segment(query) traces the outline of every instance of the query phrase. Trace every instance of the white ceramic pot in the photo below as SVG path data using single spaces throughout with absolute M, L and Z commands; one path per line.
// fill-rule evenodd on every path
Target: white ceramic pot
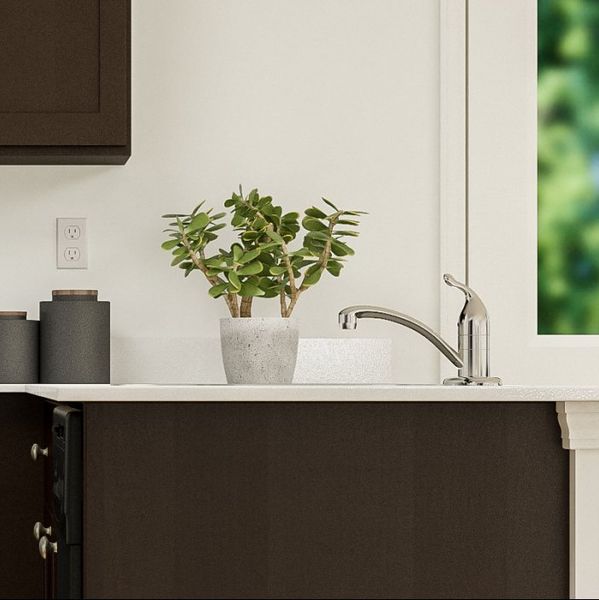
M 296 363 L 299 333 L 294 319 L 277 318 L 224 318 L 220 320 L 221 346 L 224 367 L 228 384 L 288 384 L 292 383 Z

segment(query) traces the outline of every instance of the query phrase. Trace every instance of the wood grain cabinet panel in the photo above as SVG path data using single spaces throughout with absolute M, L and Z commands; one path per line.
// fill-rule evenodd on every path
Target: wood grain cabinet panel
M 32 533 L 34 522 L 44 519 L 44 474 L 48 463 L 41 460 L 34 463 L 29 455 L 32 443 L 46 444 L 45 417 L 45 404 L 42 399 L 22 394 L 2 394 L 0 404 L 0 514 L 2 518 L 2 542 L 0 546 L 0 599 L 31 599 L 43 597 L 45 577 L 44 572 L 45 565 L 41 559 Z
M 0 164 L 124 164 L 130 155 L 130 0 L 0 0 Z
M 568 593 L 568 455 L 562 448 L 553 403 L 434 403 L 101 403 L 84 405 L 84 596 L 91 598 L 506 598 L 566 598 Z

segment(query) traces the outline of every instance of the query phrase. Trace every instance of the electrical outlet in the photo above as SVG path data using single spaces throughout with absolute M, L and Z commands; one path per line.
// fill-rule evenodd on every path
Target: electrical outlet
M 72 262 L 76 262 L 80 260 L 81 256 L 80 250 L 78 248 L 74 247 L 65 248 L 64 257 L 67 261 Z
M 81 230 L 79 226 L 74 224 L 68 224 L 64 231 L 64 236 L 68 239 L 74 240 L 79 239 L 81 234 Z
M 57 254 L 57 269 L 87 269 L 88 265 L 87 237 L 86 218 L 57 218 L 56 223 L 57 242 L 56 246 Z

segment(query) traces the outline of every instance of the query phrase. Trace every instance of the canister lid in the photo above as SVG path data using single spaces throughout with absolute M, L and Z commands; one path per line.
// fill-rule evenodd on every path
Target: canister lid
M 25 320 L 27 316 L 27 311 L 0 311 L 0 319 Z
M 76 297 L 82 299 L 96 299 L 98 295 L 98 290 L 89 290 L 67 289 L 62 290 L 53 290 L 52 295 L 53 299 L 55 298 Z
M 62 289 L 64 290 L 52 290 L 52 302 L 79 302 L 83 301 L 90 302 L 97 302 L 98 292 L 99 291 L 95 290 Z

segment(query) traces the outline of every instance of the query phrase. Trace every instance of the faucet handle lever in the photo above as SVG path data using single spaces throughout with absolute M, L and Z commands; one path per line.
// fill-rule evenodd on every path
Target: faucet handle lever
M 467 300 L 470 300 L 473 296 L 477 296 L 473 289 L 465 284 L 457 281 L 451 274 L 447 273 L 442 276 L 444 281 L 448 286 L 456 288 L 462 291 L 465 295 Z
M 456 288 L 462 291 L 465 296 L 465 303 L 460 316 L 460 323 L 469 320 L 488 321 L 488 315 L 486 307 L 478 294 L 469 286 L 456 280 L 452 275 L 447 273 L 443 275 L 444 282 L 449 286 Z

